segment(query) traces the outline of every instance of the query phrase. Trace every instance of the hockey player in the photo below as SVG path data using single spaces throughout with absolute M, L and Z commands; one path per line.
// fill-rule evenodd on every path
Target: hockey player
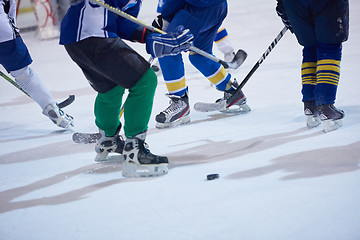
M 239 60 L 242 55 L 242 50 L 238 50 L 235 54 L 235 50 L 229 38 L 228 32 L 227 31 L 225 27 L 221 27 L 217 32 L 217 34 L 214 40 L 214 42 L 219 51 L 223 53 L 224 55 L 224 60 L 227 62 L 234 62 Z M 161 70 L 158 62 L 157 62 L 152 66 L 156 73 L 159 74 L 161 73 Z M 226 69 L 230 71 L 232 69 Z
M 58 126 L 64 128 L 73 128 L 73 118 L 65 113 L 58 107 L 56 102 L 38 76 L 29 65 L 33 62 L 27 48 L 22 39 L 16 26 L 15 17 L 16 19 L 16 6 L 14 0 L 0 0 L 0 64 L 14 77 L 17 84 L 28 93 L 31 97 L 41 108 L 44 115 L 48 117 Z
M 237 54 L 229 38 L 228 32 L 227 31 L 225 27 L 221 27 L 217 32 L 214 42 L 220 52 L 224 54 L 224 60 L 227 62 L 233 62 L 238 60 L 241 56 L 241 50 L 238 50 Z M 167 0 L 159 0 L 158 2 L 157 9 L 157 13 L 160 14 L 163 7 L 166 1 Z M 161 72 L 158 62 L 156 62 L 153 66 L 153 68 L 157 74 Z
M 94 90 L 98 92 L 94 105 L 95 123 L 99 129 L 101 136 L 94 148 L 97 154 L 95 161 L 101 161 L 106 160 L 109 153 L 113 152 L 122 153 L 125 159 L 122 174 L 126 177 L 153 176 L 167 174 L 168 157 L 152 154 L 147 147 L 145 140 L 148 123 L 151 114 L 157 81 L 156 75 L 146 60 L 125 43 L 122 39 L 143 43 L 146 43 L 146 49 L 154 58 L 175 54 L 189 49 L 193 37 L 189 31 L 180 26 L 171 33 L 164 35 L 152 33 L 144 28 L 101 7 L 86 0 L 80 0 L 71 5 L 61 24 L 60 44 L 64 44 L 66 50 L 72 59 L 81 69 Z M 136 17 L 140 9 L 141 1 L 133 0 L 108 0 L 108 4 Z M 124 104 L 124 130 L 127 141 L 123 141 L 119 134 L 121 127 L 119 116 L 125 89 L 129 91 L 128 95 Z
M 160 28 L 165 31 L 172 31 L 179 25 L 183 25 L 191 30 L 194 36 L 194 46 L 208 53 L 212 54 L 213 44 L 218 30 L 227 14 L 227 2 L 223 0 L 210 0 L 206 1 L 194 0 L 167 0 L 164 4 L 160 15 L 153 21 L 153 26 Z M 171 99 L 170 106 L 156 116 L 157 127 L 162 128 L 171 127 L 190 122 L 190 109 L 188 91 L 185 80 L 185 75 L 183 59 L 181 54 L 173 56 L 167 56 L 158 59 L 168 91 L 167 96 Z M 191 63 L 219 90 L 224 92 L 224 99 L 230 98 L 238 85 L 232 76 L 222 65 L 196 53 L 190 52 L 189 58 Z M 242 97 L 227 105 L 224 111 L 233 112 L 246 112 L 251 110 L 246 103 L 246 99 L 243 93 Z M 230 110 L 229 106 L 236 106 L 237 110 Z
M 342 52 L 342 42 L 348 40 L 349 18 L 349 4 L 348 0 L 326 0 L 318 1 L 296 0 L 278 0 L 276 11 L 284 23 L 295 35 L 300 45 L 303 45 L 303 56 L 301 72 L 302 80 L 302 91 L 304 106 L 304 112 L 307 117 L 307 126 L 310 128 L 318 126 L 322 120 L 324 132 L 328 132 L 337 129 L 342 125 L 341 120 L 344 116 L 344 112 L 334 106 L 340 73 L 340 64 Z

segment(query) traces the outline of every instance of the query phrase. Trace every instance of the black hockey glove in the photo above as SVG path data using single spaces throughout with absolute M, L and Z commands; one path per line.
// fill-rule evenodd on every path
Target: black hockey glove
M 281 0 L 278 0 L 277 3 L 276 11 L 278 16 L 282 19 L 282 21 L 287 28 L 291 31 L 292 34 L 293 32 L 292 27 L 287 15 L 286 16 L 285 9 Z
M 153 20 L 152 25 L 152 26 L 161 30 L 166 31 L 167 28 L 169 24 L 169 22 L 165 20 L 162 16 L 163 15 L 159 15 Z
M 184 51 L 188 51 L 191 45 L 192 41 L 194 37 L 191 33 L 189 29 L 186 29 L 182 26 L 178 26 L 174 32 L 163 34 L 152 33 L 147 35 L 146 42 L 146 47 L 147 53 L 151 54 L 155 58 L 166 56 L 176 55 Z

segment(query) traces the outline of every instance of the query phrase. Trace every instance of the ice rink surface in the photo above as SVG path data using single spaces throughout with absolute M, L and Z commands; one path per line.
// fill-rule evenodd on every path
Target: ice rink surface
M 351 1 L 350 6 L 350 39 L 343 44 L 343 56 L 336 105 L 347 113 L 342 127 L 336 131 L 325 134 L 320 126 L 310 130 L 306 128 L 300 89 L 301 48 L 292 34 L 288 31 L 243 89 L 252 111 L 247 114 L 233 116 L 216 112 L 202 113 L 191 110 L 191 123 L 177 128 L 160 130 L 155 128 L 155 116 L 169 105 L 164 82 L 160 75 L 148 132 L 147 142 L 152 152 L 168 156 L 170 162 L 168 174 L 159 178 L 126 179 L 121 176 L 121 166 L 115 154 L 111 163 L 101 164 L 94 162 L 94 145 L 74 144 L 71 139 L 72 133 L 60 130 L 41 114 L 41 109 L 24 94 L 4 80 L 0 84 L 0 240 L 93 240 L 97 239 L 116 240 L 191 240 L 213 239 L 226 240 L 360 240 L 360 85 L 359 78 L 360 38 L 360 1 Z M 61 101 L 71 94 L 76 96 L 75 102 L 64 110 L 75 118 L 76 132 L 96 132 L 93 113 L 93 104 L 96 94 L 90 87 L 80 70 L 71 60 L 57 40 L 39 41 L 33 32 L 26 32 L 22 36 L 34 60 L 32 66 L 57 100 Z M 235 74 L 240 83 L 284 26 L 275 11 L 276 1 L 262 0 L 229 0 L 229 12 L 224 24 L 236 49 L 244 49 L 249 57 Z M 191 106 L 197 101 L 212 102 L 222 96 L 189 62 L 184 53 Z M 156 0 L 146 0 L 138 18 L 150 24 L 156 15 Z M 129 43 L 147 59 L 144 44 Z M 206 174 L 217 173 L 221 176 L 213 181 L 206 181 Z M 215 47 L 213 52 L 219 57 L 223 57 Z

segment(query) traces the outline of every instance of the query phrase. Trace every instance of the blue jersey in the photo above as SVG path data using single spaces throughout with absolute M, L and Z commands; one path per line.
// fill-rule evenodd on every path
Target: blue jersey
M 161 14 L 167 21 L 171 21 L 172 17 L 181 9 L 187 4 L 188 5 L 192 7 L 197 7 L 204 8 L 213 6 L 223 2 L 225 2 L 225 0 L 167 0 L 162 2 L 161 13 Z
M 158 3 L 157 9 L 157 13 L 159 13 L 160 14 L 164 5 L 166 1 L 167 0 L 159 0 Z
M 70 44 L 91 37 L 99 37 L 106 38 L 119 37 L 128 40 L 132 40 L 134 32 L 139 26 L 139 25 L 115 14 L 102 7 L 90 2 L 89 0 L 83 0 L 74 5 L 71 6 L 62 21 L 61 25 L 60 44 Z M 138 15 L 141 3 L 141 0 L 105 0 L 106 3 L 123 11 L 135 17 Z
M 187 0 L 189 1 L 184 1 L 195 6 L 205 7 L 217 4 L 218 3 L 222 1 L 213 0 L 215 1 L 198 0 Z M 158 3 L 157 9 L 157 13 L 161 13 L 163 7 L 167 0 L 159 0 Z
M 206 3 L 208 7 L 199 7 L 194 5 L 196 4 L 200 5 L 205 3 L 199 0 L 166 0 L 161 13 L 166 20 L 170 22 L 167 31 L 171 32 L 175 30 L 177 26 L 181 25 L 190 30 L 194 37 L 193 45 L 211 54 L 213 42 L 216 36 L 218 28 L 220 27 L 227 14 L 227 2 L 224 0 L 208 0 Z
M 222 2 L 224 2 L 224 0 L 186 0 L 184 1 L 191 5 L 197 7 L 208 7 L 213 6 Z

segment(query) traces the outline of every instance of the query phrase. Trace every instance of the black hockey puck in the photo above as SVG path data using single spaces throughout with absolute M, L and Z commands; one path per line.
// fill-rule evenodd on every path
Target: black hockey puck
M 213 180 L 219 178 L 219 174 L 211 174 L 207 175 L 207 180 Z

